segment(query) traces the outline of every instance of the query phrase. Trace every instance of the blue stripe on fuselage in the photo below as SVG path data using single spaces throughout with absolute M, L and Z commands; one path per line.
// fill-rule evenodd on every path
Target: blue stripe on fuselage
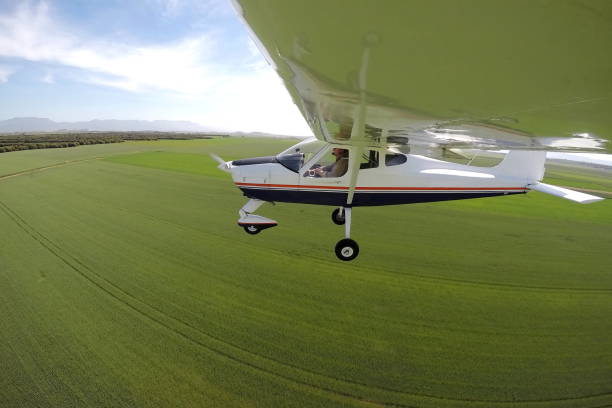
M 372 206 L 406 204 L 443 201 L 489 197 L 516 194 L 523 194 L 527 191 L 495 192 L 488 191 L 478 192 L 452 192 L 448 191 L 434 192 L 397 192 L 355 192 L 352 206 Z M 254 198 L 266 201 L 311 204 L 341 206 L 345 205 L 348 193 L 344 191 L 315 191 L 284 189 L 267 189 L 239 187 L 248 198 Z

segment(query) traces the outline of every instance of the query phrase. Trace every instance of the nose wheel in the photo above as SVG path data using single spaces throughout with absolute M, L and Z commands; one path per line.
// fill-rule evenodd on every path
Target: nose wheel
M 244 231 L 249 234 L 252 235 L 258 234 L 261 230 L 260 228 L 259 228 L 255 225 L 249 225 L 243 227 Z
M 246 233 L 251 235 L 255 235 L 265 229 L 273 227 L 277 225 L 277 221 L 270 219 L 253 213 L 265 202 L 261 200 L 251 199 L 239 210 L 240 219 L 238 221 L 238 225 L 243 228 Z

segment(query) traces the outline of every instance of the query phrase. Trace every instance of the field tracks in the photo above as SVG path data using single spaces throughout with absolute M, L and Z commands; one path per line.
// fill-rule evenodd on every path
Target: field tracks
M 0 248 L 0 279 L 6 256 L 6 302 L 0 304 L 11 309 L 10 298 L 26 304 L 31 293 L 32 310 L 67 320 L 69 330 L 60 338 L 67 346 L 78 340 L 82 347 L 57 352 L 57 358 L 79 352 L 79 359 L 58 368 L 67 380 L 64 395 L 73 395 L 78 404 L 91 403 L 90 397 L 78 399 L 89 388 L 114 396 L 118 406 L 150 405 L 153 401 L 188 402 L 191 394 L 195 405 L 211 405 L 208 395 L 229 405 L 262 406 L 331 406 L 454 408 L 612 408 L 607 311 L 610 306 L 612 287 L 594 260 L 556 249 L 554 243 L 563 239 L 560 249 L 588 248 L 593 256 L 609 262 L 606 225 L 612 221 L 596 210 L 581 233 L 570 231 L 572 216 L 561 229 L 555 211 L 541 215 L 541 230 L 551 228 L 555 241 L 526 236 L 525 244 L 543 245 L 542 251 L 563 255 L 579 272 L 542 268 L 554 278 L 532 277 L 528 256 L 519 257 L 511 269 L 496 261 L 495 267 L 483 273 L 470 262 L 483 248 L 466 244 L 466 256 L 457 262 L 452 251 L 432 260 L 427 251 L 408 252 L 397 260 L 366 258 L 349 269 L 331 259 L 319 231 L 305 229 L 296 244 L 281 245 L 245 238 L 222 207 L 237 199 L 233 185 L 177 173 L 206 174 L 215 167 L 206 164 L 201 172 L 192 170 L 204 161 L 184 153 L 190 144 L 165 153 L 131 157 L 134 148 L 159 149 L 159 144 L 98 146 L 76 154 L 2 155 L 0 182 L 0 230 L 7 248 Z M 10 341 L 5 352 L 24 358 L 24 370 L 4 370 L 10 385 L 0 392 L 0 402 L 8 395 L 11 407 L 33 393 L 40 394 L 39 404 L 51 405 L 56 392 L 47 385 L 46 353 L 57 349 L 48 347 L 50 326 L 45 322 L 5 334 Z M 445 216 L 456 216 L 456 210 L 437 208 L 442 218 L 424 238 L 423 248 L 436 248 L 438 231 L 446 231 Z M 363 219 L 363 233 L 374 245 L 386 245 L 375 222 Z M 592 227 L 593 247 L 564 245 L 588 233 Z M 465 222 L 480 219 L 480 208 L 461 209 Z M 168 387 L 138 394 L 166 374 Z M 225 146 L 232 154 L 241 155 L 257 144 L 246 139 L 247 147 Z M 31 329 L 37 349 L 19 341 L 25 329 Z M 104 328 L 99 333 L 73 319 L 85 317 Z M 515 217 L 504 204 L 496 207 L 493 200 L 491 212 Z M 300 217 L 298 206 L 280 211 L 286 219 Z M 395 231 L 414 224 L 409 220 L 384 224 Z M 106 344 L 107 326 L 121 337 L 115 344 Z M 292 228 L 275 230 L 276 238 L 295 237 Z M 102 160 L 122 156 L 141 165 Z M 592 182 L 588 186 L 612 191 L 612 184 Z M 47 287 L 61 303 L 46 302 Z M 390 207 L 387 217 L 403 217 L 403 212 Z M 518 235 L 524 228 L 511 222 L 508 230 Z M 82 376 L 82 370 L 95 365 L 95 375 Z M 117 372 L 129 379 L 115 388 Z M 500 248 L 500 260 L 517 250 Z M 122 253 L 114 253 L 133 240 L 135 245 Z M 534 205 L 549 205 L 534 194 Z M 576 279 L 591 274 L 600 281 Z M 306 252 L 303 242 L 316 242 Z M 39 272 L 47 281 L 38 287 Z M 463 320 L 462 309 L 474 313 Z M 521 276 L 504 276 L 520 269 Z M 360 306 L 374 308 L 360 314 Z M 264 274 L 256 274 L 259 268 L 268 268 Z M 98 352 L 97 341 L 106 347 Z
M 45 171 L 47 170 L 85 162 L 104 159 L 104 157 L 97 157 L 93 158 L 72 160 L 62 162 L 50 165 L 29 169 L 17 172 L 4 175 L 0 175 L 0 182 L 4 181 L 4 180 L 16 177 L 35 173 Z
M 299 375 L 291 376 L 284 375 L 249 360 L 246 356 L 236 356 L 218 346 L 213 346 L 196 337 L 204 336 L 212 341 L 228 348 L 233 348 L 236 354 L 250 354 L 253 361 L 263 360 L 278 366 L 284 364 L 233 345 L 221 339 L 208 334 L 188 323 L 168 315 L 162 311 L 138 299 L 132 295 L 98 274 L 78 259 L 65 251 L 57 244 L 34 228 L 23 218 L 0 200 L 0 209 L 28 235 L 79 275 L 109 296 L 131 310 L 182 338 L 226 359 L 259 372 L 287 382 L 332 394 L 335 398 L 342 397 L 351 401 L 372 406 L 394 406 L 408 408 L 413 408 L 407 405 L 374 402 L 363 398 L 299 379 Z M 306 374 L 304 370 L 288 365 L 284 367 Z M 322 376 L 322 382 L 329 380 L 342 382 L 343 381 Z M 319 374 L 310 373 L 311 375 L 320 376 Z M 197 336 L 192 336 L 189 332 Z M 178 326 L 182 326 L 182 330 Z
M 371 406 L 393 406 L 411 408 L 411 406 L 397 404 L 379 403 L 367 400 L 357 396 L 300 380 L 299 375 L 291 376 L 284 375 L 255 362 L 250 362 L 246 355 L 250 354 L 252 360 L 262 362 L 266 361 L 280 367 L 283 363 L 268 358 L 251 352 L 233 345 L 219 338 L 210 335 L 200 330 L 187 322 L 172 317 L 155 307 L 143 302 L 111 282 L 101 276 L 75 257 L 67 253 L 58 245 L 38 231 L 19 215 L 0 200 L 0 209 L 26 233 L 65 264 L 91 284 L 112 298 L 131 310 L 182 338 L 228 360 L 267 375 L 287 382 L 332 394 L 336 398 L 341 397 L 361 404 L 365 403 Z M 204 336 L 208 340 L 219 344 L 215 347 L 198 338 Z M 232 348 L 237 353 L 244 356 L 236 356 L 222 348 Z M 288 369 L 305 372 L 299 368 L 286 365 Z
M 451 286 L 467 286 L 511 291 L 520 290 L 525 290 L 537 292 L 556 293 L 575 293 L 608 295 L 612 294 L 612 288 L 588 288 L 553 286 L 543 286 L 497 282 L 492 282 L 444 277 L 423 275 L 416 272 L 411 272 L 395 270 L 387 270 L 370 265 L 366 267 L 356 264 L 352 268 L 369 274 L 374 273 L 387 276 L 399 275 L 408 276 L 413 279 L 424 282 L 436 284 L 445 284 Z M 240 246 L 244 248 L 252 248 L 252 246 L 247 244 L 236 241 L 235 239 L 224 234 L 216 233 L 202 228 L 180 223 L 159 217 L 155 217 L 145 212 L 118 206 L 116 208 L 129 214 L 138 214 L 138 216 L 157 222 L 163 223 L 187 231 L 195 232 L 212 237 L 216 240 L 222 240 L 234 246 Z M 310 254 L 312 260 L 328 267 L 333 267 L 337 266 L 336 260 L 319 254 Z M 283 256 L 287 256 L 288 252 L 271 247 L 267 251 Z M 302 252 L 296 251 L 297 255 Z
M 456 404 L 466 404 L 482 407 L 544 406 L 556 402 L 559 407 L 573 405 L 578 401 L 595 403 L 590 407 L 603 406 L 600 402 L 607 402 L 611 394 L 605 394 L 553 400 L 519 401 L 499 401 L 465 400 L 398 391 L 328 376 L 282 362 L 230 343 L 216 336 L 207 333 L 190 323 L 169 315 L 159 308 L 145 302 L 108 280 L 35 228 L 21 216 L 0 200 L 0 209 L 28 235 L 89 283 L 126 308 L 156 325 L 193 344 L 217 356 L 238 365 L 291 386 L 303 387 L 313 392 L 326 394 L 332 399 L 338 399 L 360 406 L 394 407 L 437 406 L 459 406 Z

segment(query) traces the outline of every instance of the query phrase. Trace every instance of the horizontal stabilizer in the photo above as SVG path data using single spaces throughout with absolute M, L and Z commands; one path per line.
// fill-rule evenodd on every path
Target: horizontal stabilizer
M 565 188 L 547 184 L 543 183 L 536 183 L 528 186 L 529 189 L 553 195 L 577 202 L 583 204 L 587 204 L 603 200 L 603 198 L 596 196 L 580 192 Z

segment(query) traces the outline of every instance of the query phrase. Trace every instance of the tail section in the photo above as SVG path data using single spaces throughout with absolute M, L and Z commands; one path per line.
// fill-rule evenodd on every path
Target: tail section
M 538 182 L 543 178 L 544 172 L 544 167 L 546 159 L 546 151 L 531 151 L 511 150 L 506 155 L 502 162 L 492 169 L 495 174 L 518 179 L 524 180 L 525 184 L 532 184 Z
M 532 190 L 538 191 L 556 196 L 580 203 L 585 204 L 591 203 L 603 200 L 603 198 L 557 186 L 546 184 L 540 182 L 544 175 L 546 156 L 546 151 L 529 151 L 511 150 L 500 164 L 492 169 L 496 175 L 513 178 L 517 181 L 525 183 L 525 186 Z

